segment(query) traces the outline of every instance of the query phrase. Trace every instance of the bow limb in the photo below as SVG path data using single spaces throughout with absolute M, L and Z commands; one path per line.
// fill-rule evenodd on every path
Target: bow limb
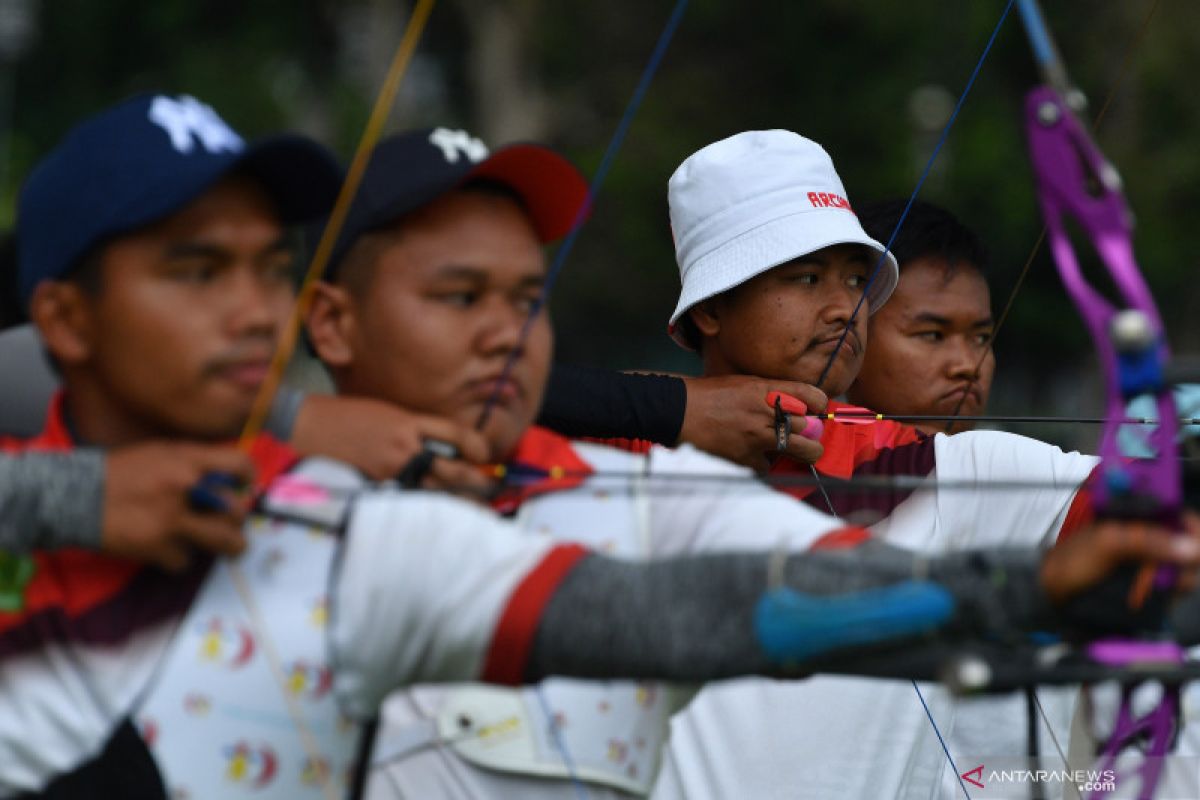
M 239 438 L 239 447 L 248 452 L 259 434 L 282 380 L 283 373 L 294 351 L 304 316 L 311 299 L 315 283 L 323 274 L 375 146 L 381 136 L 399 88 L 436 0 L 418 0 L 393 57 L 386 77 L 376 100 L 327 224 L 299 289 L 296 302 L 276 349 L 268 372 Z M 238 560 L 226 560 L 234 588 L 246 612 L 250 628 L 260 643 L 273 679 L 283 696 L 291 723 L 296 728 L 306 755 L 314 764 L 331 763 L 323 755 L 315 734 L 296 698 L 288 691 L 281 656 L 258 605 L 253 588 Z M 317 773 L 323 795 L 329 800 L 336 800 L 341 794 L 335 783 L 332 770 Z
M 1159 311 L 1136 261 L 1132 244 L 1132 217 L 1124 197 L 1120 176 L 1096 145 L 1074 112 L 1083 106 L 1069 81 L 1034 0 L 1021 0 L 1021 12 L 1046 84 L 1031 90 L 1026 101 L 1026 130 L 1038 197 L 1057 269 L 1095 344 L 1104 375 L 1106 415 L 1098 449 L 1100 462 L 1090 486 L 1097 516 L 1149 520 L 1179 529 L 1182 500 L 1182 473 L 1177 451 L 1178 417 L 1172 390 L 1165 377 L 1170 355 Z M 1124 682 L 1115 727 L 1103 747 L 1101 769 L 1116 772 L 1117 759 L 1125 749 L 1147 738 L 1150 746 L 1135 773 L 1140 778 L 1139 797 L 1148 800 L 1154 796 L 1180 720 L 1180 682 L 1163 683 L 1162 700 L 1146 714 L 1134 712 L 1134 691 L 1143 681 Z M 1124 458 L 1116 439 L 1129 401 L 1146 395 L 1154 399 L 1161 422 L 1151 437 L 1151 457 L 1135 460 Z M 1161 643 L 1130 641 L 1093 643 L 1087 655 L 1103 663 L 1122 667 L 1151 658 L 1163 659 Z M 1081 268 L 1066 229 L 1067 218 L 1078 224 L 1092 245 L 1116 292 L 1112 301 L 1090 283 Z M 1176 578 L 1174 570 L 1144 568 L 1138 584 L 1139 604 L 1152 589 L 1162 592 L 1172 589 Z M 1166 663 L 1183 666 L 1184 650 L 1171 644 Z

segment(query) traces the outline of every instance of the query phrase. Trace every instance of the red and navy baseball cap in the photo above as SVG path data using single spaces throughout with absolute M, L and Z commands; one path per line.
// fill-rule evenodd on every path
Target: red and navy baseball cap
M 283 224 L 303 223 L 328 213 L 339 189 L 343 173 L 334 155 L 313 140 L 297 135 L 280 135 L 248 144 L 207 105 L 192 97 L 146 94 L 129 99 L 79 124 L 34 168 L 21 190 L 17 215 L 18 281 L 22 304 L 27 305 L 38 282 L 65 277 L 91 249 L 110 238 L 152 224 L 178 211 L 232 170 L 239 170 L 257 179 L 274 201 Z
M 411 131 L 389 137 L 376 146 L 333 250 L 326 272 L 329 277 L 357 239 L 369 231 L 382 228 L 425 206 L 445 194 L 473 180 L 490 180 L 509 187 L 521 198 L 536 233 L 544 244 L 565 237 L 585 206 L 588 192 L 587 181 L 568 160 L 544 146 L 533 144 L 513 144 L 491 152 L 481 140 L 465 132 L 438 127 Z M 314 227 L 313 246 L 320 230 Z

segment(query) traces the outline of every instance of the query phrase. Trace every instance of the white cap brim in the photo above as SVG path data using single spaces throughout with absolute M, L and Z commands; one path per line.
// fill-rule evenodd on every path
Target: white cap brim
M 880 308 L 892 294 L 898 282 L 898 265 L 894 256 L 881 244 L 866 234 L 855 216 L 843 209 L 817 208 L 780 217 L 746 231 L 688 264 L 682 276 L 682 287 L 679 302 L 669 321 L 668 332 L 679 345 L 690 350 L 679 329 L 678 321 L 692 306 L 731 289 L 775 267 L 826 247 L 842 244 L 860 244 L 870 248 L 883 258 L 867 289 L 867 303 L 872 314 Z M 824 215 L 818 224 L 813 224 L 812 214 Z

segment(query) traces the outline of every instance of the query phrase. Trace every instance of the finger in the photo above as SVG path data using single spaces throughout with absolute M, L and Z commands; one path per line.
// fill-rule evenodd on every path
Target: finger
M 784 381 L 770 381 L 768 385 L 771 390 L 779 391 L 797 398 L 813 413 L 825 413 L 828 402 L 828 396 L 818 388 L 805 383 Z
M 197 446 L 186 447 L 182 452 L 182 457 L 190 462 L 202 473 L 221 473 L 230 475 L 245 483 L 252 481 L 255 471 L 253 460 L 243 451 L 230 447 Z
M 246 542 L 240 519 L 231 515 L 187 513 L 177 527 L 177 537 L 208 552 L 220 555 L 231 556 L 240 554 L 245 548 Z
M 414 425 L 422 438 L 435 439 L 447 442 L 456 446 L 462 459 L 473 463 L 482 464 L 488 460 L 490 449 L 486 439 L 481 433 L 453 421 L 435 417 L 421 415 L 414 417 Z
M 153 562 L 166 571 L 171 572 L 182 572 L 190 562 L 191 555 L 187 547 L 181 544 L 168 542 L 163 545 L 152 558 Z
M 1161 561 L 1188 567 L 1200 566 L 1200 540 L 1189 536 L 1181 536 L 1160 528 L 1149 528 L 1143 525 L 1126 525 L 1113 540 L 1111 552 L 1115 560 L 1128 560 Z
M 478 498 L 486 497 L 493 492 L 497 484 L 496 479 L 483 474 L 473 465 L 457 460 L 436 458 L 430 471 L 421 485 L 425 488 L 443 490 Z
M 824 448 L 820 442 L 805 437 L 799 433 L 793 433 L 789 436 L 786 453 L 789 457 L 806 464 L 814 464 L 823 456 Z

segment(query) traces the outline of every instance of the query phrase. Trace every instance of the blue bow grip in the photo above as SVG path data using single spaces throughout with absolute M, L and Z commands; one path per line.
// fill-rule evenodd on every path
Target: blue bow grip
M 759 643 L 770 660 L 781 666 L 793 666 L 814 657 L 839 648 L 879 643 L 932 631 L 951 618 L 955 608 L 954 599 L 945 588 L 930 582 L 906 581 L 894 585 L 854 593 L 825 596 L 803 594 L 789 588 L 775 589 L 765 594 L 757 604 L 754 616 L 755 629 Z

